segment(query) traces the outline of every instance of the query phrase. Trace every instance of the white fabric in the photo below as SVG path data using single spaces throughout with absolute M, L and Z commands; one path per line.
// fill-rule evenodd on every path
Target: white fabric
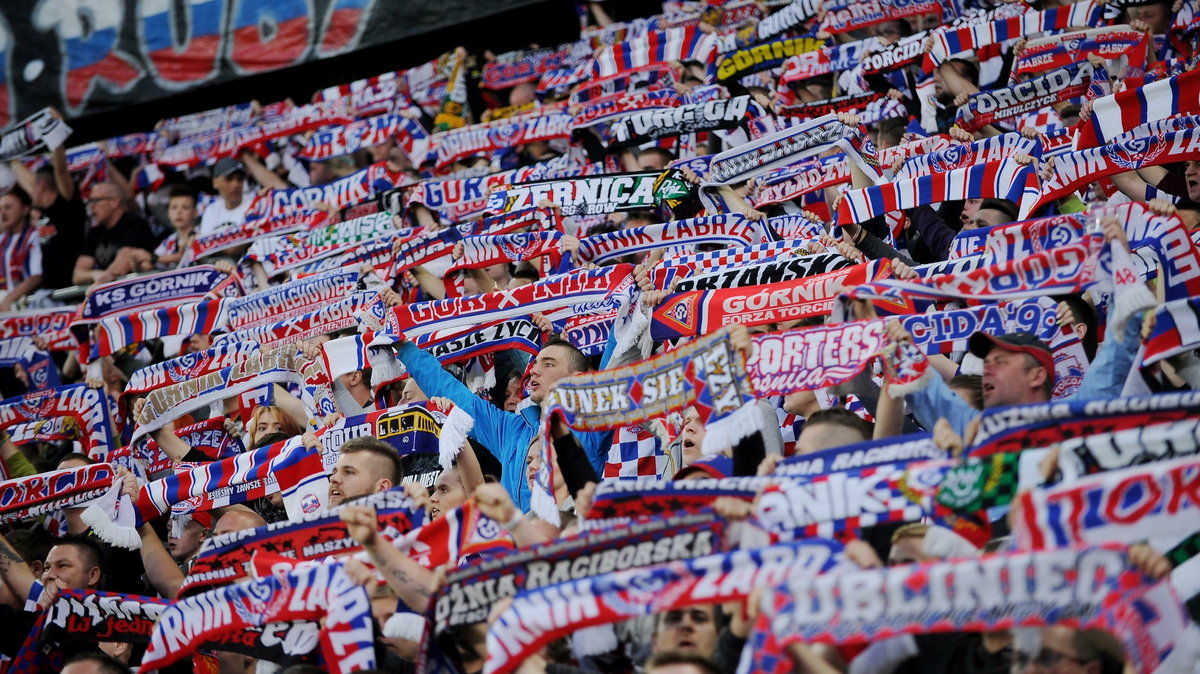
M 198 231 L 198 236 L 204 236 L 212 234 L 224 228 L 232 226 L 239 226 L 244 222 L 246 212 L 252 200 L 249 196 L 244 194 L 241 202 L 236 208 L 230 209 L 226 206 L 224 200 L 219 198 L 206 206 L 202 215 Z

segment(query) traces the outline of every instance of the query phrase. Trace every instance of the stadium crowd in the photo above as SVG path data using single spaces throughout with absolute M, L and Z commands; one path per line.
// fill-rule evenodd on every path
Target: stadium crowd
M 1200 5 L 1196 1 L 1020 2 L 673 0 L 659 4 L 581 2 L 578 42 L 498 54 L 462 46 L 420 66 L 314 92 L 312 102 L 249 103 L 162 121 L 154 130 L 71 147 L 69 121 L 49 108 L 4 133 L 0 205 L 0 604 L 0 667 L 9 672 L 570 672 L 723 673 L 1200 672 L 1200 246 Z

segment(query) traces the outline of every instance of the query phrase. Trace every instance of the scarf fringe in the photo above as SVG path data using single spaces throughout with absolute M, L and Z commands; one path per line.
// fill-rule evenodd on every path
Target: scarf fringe
M 109 491 L 99 498 L 92 501 L 81 515 L 81 520 L 90 527 L 95 535 L 108 544 L 128 550 L 138 550 L 143 546 L 133 516 L 133 505 L 129 497 L 121 493 L 122 482 L 126 477 L 119 477 L 113 484 Z
M 1130 252 L 1127 246 L 1115 240 L 1110 245 L 1112 259 L 1114 291 L 1114 311 L 1110 319 L 1112 325 L 1116 327 L 1115 334 L 1116 341 L 1124 341 L 1124 326 L 1131 316 L 1139 312 L 1153 308 L 1157 305 L 1157 299 L 1145 284 L 1140 280 L 1135 272 Z M 1122 281 L 1123 278 L 1131 278 L 1133 281 Z
M 574 632 L 571 636 L 572 651 L 579 657 L 597 656 L 617 650 L 619 642 L 612 625 L 598 625 L 581 629 Z
M 531 493 L 531 509 L 535 516 L 556 527 L 562 527 L 562 522 L 557 503 L 553 495 L 539 488 L 530 489 Z
M 888 382 L 888 388 L 889 395 L 894 399 L 903 397 L 923 390 L 927 388 L 936 372 L 931 366 L 923 372 L 921 376 L 912 381 L 903 383 L 898 383 Z
M 465 446 L 467 442 L 467 436 L 474 426 L 474 420 L 466 411 L 459 406 L 455 406 L 451 410 L 442 426 L 439 436 L 439 461 L 443 469 L 450 469 L 453 461 Z
M 712 456 L 732 448 L 741 440 L 763 430 L 763 417 L 758 408 L 757 401 L 751 401 L 744 404 L 739 408 L 722 419 L 710 422 L 706 426 L 706 434 L 702 444 L 702 455 L 707 456 Z
M 382 636 L 387 638 L 400 639 L 421 643 L 424 638 L 427 622 L 420 614 L 400 612 L 392 615 L 382 627 Z

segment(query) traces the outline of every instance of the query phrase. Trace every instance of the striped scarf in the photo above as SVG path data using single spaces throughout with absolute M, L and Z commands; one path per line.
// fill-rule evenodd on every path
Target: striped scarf
M 7 293 L 13 289 L 8 287 L 10 278 L 14 288 L 28 278 L 31 274 L 30 255 L 38 230 L 26 220 L 21 226 L 19 230 L 14 232 L 0 232 L 0 292 Z
M 265 348 L 272 348 L 292 344 L 336 331 L 356 327 L 366 316 L 373 322 L 382 321 L 385 310 L 378 291 L 372 290 L 365 292 L 355 292 L 343 298 L 317 307 L 307 313 L 250 327 L 216 336 L 215 342 L 219 344 L 241 341 L 255 341 Z
M 640 36 L 599 49 L 594 54 L 591 73 L 593 77 L 607 77 L 649 64 L 664 63 L 671 61 L 698 61 L 702 63 L 710 63 L 715 53 L 715 39 L 693 26 L 647 31 Z
M 339 125 L 316 131 L 296 156 L 311 161 L 322 161 L 349 154 L 380 144 L 398 136 L 407 140 L 401 146 L 407 155 L 416 165 L 424 161 L 428 149 L 429 137 L 419 122 L 399 115 L 382 114 L 343 125 Z
M 0 484 L 0 523 L 9 524 L 51 513 L 93 500 L 105 494 L 113 484 L 115 473 L 114 465 L 106 463 L 98 463 L 74 468 L 69 468 L 42 474 L 7 480 Z
M 51 388 L 14 397 L 0 402 L 0 427 L 60 417 L 73 418 L 83 435 L 85 451 L 95 461 L 107 461 L 110 453 L 117 448 L 110 408 L 110 401 L 104 390 L 92 388 L 84 384 L 77 384 Z
M 488 354 L 511 349 L 525 352 L 534 357 L 541 348 L 543 335 L 531 321 L 517 318 L 480 327 L 472 326 L 459 330 L 441 331 L 420 336 L 412 340 L 416 345 L 435 357 L 444 365 L 460 362 Z M 606 329 L 602 342 L 607 342 L 607 333 Z M 584 320 L 595 317 L 579 317 Z M 610 326 L 613 317 L 607 321 Z
M 1099 87 L 1097 83 L 1109 81 L 1107 73 L 1103 68 L 1097 68 L 1087 61 L 1082 61 L 1032 77 L 1009 87 L 979 93 L 970 97 L 966 104 L 958 109 L 956 123 L 966 131 L 974 132 L 988 125 L 1089 94 L 1089 99 Z
M 1115 94 L 1095 99 L 1090 119 L 1080 125 L 1076 148 L 1091 148 L 1103 145 L 1108 139 L 1120 139 L 1125 133 L 1148 123 L 1161 121 L 1176 115 L 1192 115 L 1200 112 L 1200 74 L 1193 70 L 1186 73 L 1139 87 L 1130 88 Z
M 553 277 L 513 289 L 503 289 L 478 295 L 402 305 L 389 309 L 386 318 L 385 332 L 410 339 L 442 330 L 476 324 L 484 320 L 491 322 L 541 312 L 553 318 L 566 313 L 586 313 L 611 308 L 617 303 L 627 303 L 628 299 L 623 299 L 632 289 L 631 265 L 618 265 L 590 271 L 581 271 Z
M 852 266 L 853 262 L 835 252 L 812 255 L 790 256 L 782 259 L 754 262 L 722 269 L 715 269 L 706 273 L 693 274 L 674 283 L 673 292 L 685 292 L 693 290 L 713 290 L 725 288 L 736 288 L 793 281 L 803 278 L 834 271 Z
M 371 599 L 364 586 L 355 584 L 338 564 L 307 566 L 277 575 L 271 575 L 202 593 L 170 604 L 162 613 L 153 630 L 141 667 L 147 669 L 160 669 L 187 657 L 204 644 L 223 635 L 276 622 L 289 622 L 297 620 L 321 620 L 320 642 L 323 656 L 333 672 L 345 673 L 375 667 Z
M 733 247 L 721 250 L 684 254 L 667 254 L 651 271 L 650 277 L 655 286 L 660 289 L 666 289 L 674 278 L 695 274 L 701 274 L 722 268 L 784 257 L 792 253 L 807 254 L 810 247 L 825 251 L 825 246 L 818 244 L 813 244 L 809 241 L 785 240 L 749 246 Z
M 487 123 L 475 124 L 432 134 L 430 155 L 435 156 L 435 167 L 442 168 L 462 158 L 478 154 L 489 154 L 534 142 L 570 138 L 572 115 L 552 109 L 549 113 L 538 110 L 520 117 L 503 119 Z
M 528 227 L 533 231 L 562 231 L 562 216 L 555 210 L 536 207 L 485 218 L 475 223 L 454 226 L 438 231 L 425 231 L 402 243 L 394 255 L 388 277 L 395 278 L 404 270 L 450 255 L 458 242 L 470 236 L 497 236 L 512 233 Z
M 527 658 L 554 639 L 586 627 L 608 624 L 679 608 L 745 599 L 753 587 L 778 585 L 791 578 L 818 574 L 829 570 L 841 562 L 841 546 L 835 542 L 816 539 L 798 543 L 783 544 L 716 554 L 693 559 L 639 567 L 636 572 L 620 571 L 593 575 L 521 593 L 489 628 L 487 639 L 487 657 L 484 668 L 485 674 L 503 674 L 514 671 Z
M 850 182 L 851 178 L 849 164 L 843 154 L 839 154 L 793 165 L 767 175 L 759 180 L 749 200 L 757 208 L 764 205 L 789 201 L 823 188 Z
M 462 240 L 463 246 L 462 257 L 449 267 L 446 273 L 448 277 L 456 272 L 487 267 L 498 264 L 514 263 L 544 257 L 550 257 L 548 267 L 556 267 L 562 254 L 560 243 L 563 234 L 557 230 L 522 232 L 509 234 L 466 237 Z M 447 282 L 448 290 L 453 285 Z
M 228 303 L 228 328 L 233 331 L 310 312 L 335 300 L 340 299 L 357 289 L 362 275 L 357 269 L 338 269 L 318 276 L 301 278 L 281 285 L 270 287 L 245 297 L 234 299 Z
M 933 48 L 926 56 L 923 67 L 927 73 L 949 58 L 990 45 L 1002 43 L 1036 33 L 1059 31 L 1072 27 L 1091 27 L 1100 23 L 1103 9 L 1095 0 L 1085 0 L 1066 6 L 1039 11 L 1027 11 L 1019 16 L 1002 18 L 996 15 L 1005 10 L 997 10 L 980 21 L 961 27 L 949 27 L 933 32 Z
M 78 324 L 91 322 L 114 314 L 139 312 L 217 297 L 235 297 L 243 294 L 240 280 L 208 265 L 203 265 L 158 273 L 101 285 L 91 289 L 81 306 Z
M 8 128 L 0 137 L 0 160 L 6 161 L 54 149 L 62 145 L 73 131 L 63 120 L 51 114 L 51 108 L 44 108 Z
M 1013 65 L 1012 74 L 1014 81 L 1021 76 L 1078 63 L 1087 63 L 1087 55 L 1096 54 L 1108 60 L 1115 60 L 1123 56 L 1127 59 L 1129 67 L 1140 69 L 1144 67 L 1148 34 L 1130 29 L 1126 26 L 1106 26 L 1084 31 L 1063 33 L 1042 37 L 1028 42 Z
M 742 354 L 733 349 L 726 331 L 699 338 L 677 349 L 625 367 L 568 377 L 560 381 L 542 404 L 543 459 L 531 498 L 534 511 L 540 517 L 555 524 L 558 511 L 549 486 L 553 484 L 554 463 L 552 459 L 551 421 L 557 416 L 565 425 L 576 430 L 593 431 L 610 430 L 643 423 L 691 405 L 695 406 L 707 430 L 703 448 L 704 454 L 712 454 L 761 429 L 761 420 L 746 374 Z
M 206 539 L 193 560 L 179 593 L 181 597 L 246 578 L 252 557 L 259 551 L 268 551 L 302 562 L 358 552 L 361 548 L 346 532 L 346 527 L 339 517 L 346 505 L 305 513 L 300 519 L 274 523 L 252 529 L 232 532 Z M 380 532 L 390 543 L 424 524 L 426 517 L 424 509 L 418 506 L 400 490 L 390 490 L 355 499 L 352 506 L 375 507 L 380 525 Z
M 354 246 L 378 240 L 389 240 L 401 234 L 394 227 L 392 215 L 384 211 L 332 224 L 298 234 L 264 238 L 254 242 L 244 258 L 261 263 L 268 277 L 283 273 L 301 265 L 330 256 Z
M 1006 160 L 1018 154 L 1026 154 L 1037 158 L 1041 153 L 1040 143 L 1034 139 L 1029 139 L 1018 133 L 1012 132 L 986 138 L 966 144 L 956 142 L 945 148 L 915 155 L 905 160 L 899 171 L 893 176 L 898 180 L 906 180 L 933 173 L 944 173 L 978 164 Z
M 833 34 L 845 33 L 882 23 L 930 13 L 937 14 L 940 19 L 944 10 L 942 3 L 931 0 L 904 2 L 896 2 L 892 0 L 867 0 L 864 2 L 850 3 L 829 8 L 821 24 L 821 31 Z
M 215 299 L 128 314 L 110 316 L 100 320 L 94 329 L 94 338 L 81 353 L 86 363 L 116 353 L 129 346 L 145 341 L 175 335 L 211 334 L 225 327 L 228 317 L 226 299 Z
M 62 590 L 47 611 L 42 628 L 42 638 L 43 642 L 56 643 L 79 639 L 95 642 L 116 642 L 138 644 L 147 643 L 154 624 L 170 602 L 164 599 L 108 592 L 69 590 Z
M 623 174 L 609 174 L 569 179 L 552 179 L 514 184 L 505 189 L 492 192 L 488 200 L 487 207 L 494 212 L 503 213 L 535 207 L 545 199 L 557 205 L 561 214 L 565 216 L 599 215 L 628 210 L 653 210 L 656 206 L 654 188 L 659 172 L 639 172 Z
M 772 240 L 762 223 L 752 221 L 740 214 L 733 213 L 715 215 L 627 229 L 587 237 L 581 240 L 579 250 L 574 257 L 581 263 L 591 262 L 602 263 L 621 257 L 660 249 L 665 247 L 692 246 L 703 244 L 738 245 L 764 244 Z
M 172 430 L 174 435 L 183 440 L 191 449 L 199 452 L 213 460 L 220 460 L 232 457 L 246 451 L 239 436 L 228 434 L 224 427 L 225 417 L 216 417 Z M 163 452 L 154 439 L 148 439 L 143 447 L 136 449 L 146 465 L 146 473 L 151 474 L 171 468 L 174 462 Z
M 1023 216 L 1031 211 L 1037 196 L 1037 174 L 1033 166 L 1022 166 L 1010 158 L 953 170 L 875 185 L 846 192 L 837 213 L 837 225 L 864 222 L 872 218 L 896 211 L 911 209 L 923 205 L 955 200 L 995 198 L 1007 199 L 1021 207 Z
M 628 91 L 616 94 L 604 96 L 583 106 L 570 121 L 573 130 L 586 128 L 615 119 L 625 117 L 631 113 L 672 108 L 683 105 L 683 97 L 672 89 L 653 88 L 644 90 Z
M 1150 672 L 1166 656 L 1184 625 L 1181 609 L 1166 585 L 1153 582 L 1131 564 L 1124 549 L 1113 546 L 994 554 L 986 557 L 916 563 L 876 569 L 857 569 L 846 573 L 800 576 L 776 585 L 776 595 L 764 602 L 765 616 L 757 626 L 768 627 L 783 647 L 795 642 L 864 643 L 901 633 L 994 631 L 1062 623 L 1080 628 L 1099 627 L 1115 632 L 1125 643 L 1127 654 L 1139 672 Z M 1090 588 L 1086 593 L 1060 592 L 1064 584 Z

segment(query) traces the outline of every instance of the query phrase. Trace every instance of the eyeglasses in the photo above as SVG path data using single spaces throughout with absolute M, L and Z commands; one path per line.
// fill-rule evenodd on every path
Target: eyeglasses
M 84 200 L 84 204 L 88 204 L 108 200 L 114 200 L 118 198 L 114 196 L 98 196 L 96 197 L 92 197 Z
M 1046 668 L 1053 668 L 1065 660 L 1084 665 L 1088 660 L 1072 656 L 1055 650 L 1043 648 L 1035 656 L 1019 651 L 1013 651 L 1012 656 L 1012 662 L 1017 671 L 1031 664 Z

